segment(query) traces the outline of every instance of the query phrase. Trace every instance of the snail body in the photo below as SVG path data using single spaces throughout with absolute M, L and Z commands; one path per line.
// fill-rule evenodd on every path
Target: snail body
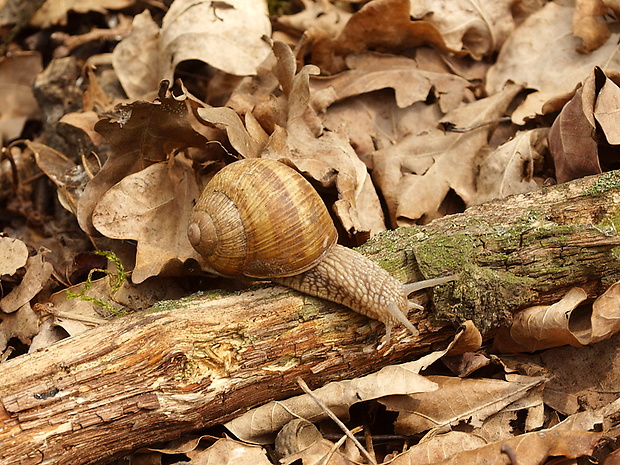
M 188 239 L 209 267 L 225 276 L 245 276 L 272 280 L 305 293 L 342 304 L 357 312 L 385 323 L 388 342 L 393 324 L 400 323 L 407 327 L 412 334 L 417 335 L 419 330 L 405 317 L 412 308 L 423 308 L 407 300 L 410 292 L 454 280 L 452 276 L 403 285 L 377 264 L 355 251 L 336 244 L 337 232 L 322 200 L 307 180 L 293 169 L 277 161 L 259 158 L 237 161 L 220 170 L 206 186 L 192 211 L 188 228 Z

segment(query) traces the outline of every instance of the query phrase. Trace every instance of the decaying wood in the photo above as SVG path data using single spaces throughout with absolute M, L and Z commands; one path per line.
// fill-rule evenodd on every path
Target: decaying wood
M 337 306 L 275 286 L 262 287 L 221 298 L 201 297 L 178 303 L 175 308 L 121 318 L 33 354 L 21 356 L 0 365 L 0 463 L 19 464 L 59 463 L 66 464 L 104 463 L 144 445 L 174 438 L 183 433 L 223 422 L 252 407 L 299 392 L 295 380 L 299 375 L 313 388 L 332 380 L 356 377 L 393 363 L 417 358 L 453 333 L 454 323 L 464 318 L 474 318 L 487 334 L 519 308 L 556 297 L 569 287 L 581 283 L 594 297 L 620 275 L 620 264 L 612 249 L 620 244 L 616 228 L 620 198 L 620 176 L 615 172 L 469 209 L 466 213 L 445 218 L 424 227 L 383 234 L 362 249 L 404 280 L 460 272 L 460 280 L 437 291 L 428 308 L 436 308 L 441 319 L 431 312 L 411 317 L 422 330 L 418 339 L 399 327 L 390 346 L 377 348 L 384 331 L 382 325 Z

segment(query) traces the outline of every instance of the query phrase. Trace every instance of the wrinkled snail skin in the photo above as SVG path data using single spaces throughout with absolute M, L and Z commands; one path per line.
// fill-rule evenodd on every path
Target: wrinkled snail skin
M 302 292 L 341 304 L 370 318 L 378 320 L 385 324 L 387 341 L 390 339 L 392 326 L 400 322 L 407 327 L 412 334 L 417 336 L 419 333 L 416 327 L 405 317 L 412 306 L 403 290 L 401 283 L 373 261 L 353 250 L 336 244 L 315 267 L 305 272 L 295 276 L 272 279 L 274 281 Z
M 390 340 L 392 326 L 401 323 L 414 335 L 419 335 L 418 329 L 406 318 L 410 309 L 423 308 L 406 299 L 411 292 L 454 280 L 455 276 L 434 279 L 403 285 L 377 264 L 358 252 L 336 244 L 337 233 L 329 214 L 319 195 L 305 178 L 291 168 L 277 161 L 259 158 L 234 162 L 217 173 L 205 188 L 191 214 L 188 229 L 188 238 L 208 266 L 224 276 L 245 276 L 271 280 L 310 295 L 339 303 L 355 311 L 385 324 L 387 341 Z

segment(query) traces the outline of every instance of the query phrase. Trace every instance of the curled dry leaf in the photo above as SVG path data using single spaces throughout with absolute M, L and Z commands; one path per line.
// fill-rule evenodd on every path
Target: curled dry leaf
M 271 26 L 268 15 L 267 1 L 263 0 L 248 1 L 242 0 L 213 1 L 209 0 L 176 0 L 165 15 L 162 24 L 160 40 L 159 68 L 162 78 L 172 81 L 175 68 L 180 62 L 187 60 L 200 60 L 227 73 L 237 75 L 255 75 L 258 67 L 268 56 L 270 47 L 261 37 L 271 35 Z
M 25 243 L 18 239 L 7 237 L 0 237 L 0 277 L 4 275 L 12 275 L 20 268 L 26 265 L 28 258 L 28 249 Z
M 417 20 L 425 20 L 435 25 L 440 32 L 447 47 L 453 50 L 463 50 L 471 54 L 474 58 L 479 59 L 498 50 L 514 28 L 514 22 L 511 10 L 514 0 L 486 1 L 464 2 L 457 0 L 445 0 L 439 2 L 435 0 L 419 0 L 411 3 L 411 16 Z
M 509 141 L 489 153 L 484 152 L 484 157 L 479 163 L 478 173 L 476 177 L 476 192 L 469 205 L 481 204 L 493 199 L 505 197 L 509 195 L 528 192 L 539 189 L 544 181 L 540 175 L 543 169 L 544 159 L 541 153 L 546 147 L 548 130 L 544 127 L 532 130 L 519 132 Z
M 137 241 L 136 263 L 132 276 L 133 282 L 140 283 L 149 277 L 180 272 L 185 261 L 191 258 L 200 262 L 201 258 L 190 244 L 186 232 L 190 211 L 194 201 L 198 198 L 199 192 L 190 161 L 181 155 L 177 155 L 169 162 L 155 164 L 139 172 L 126 177 L 107 192 L 98 203 L 93 213 L 93 225 L 101 233 L 110 238 L 127 240 L 132 239 Z
M 598 145 L 595 139 L 595 129 L 592 115 L 593 109 L 594 92 L 593 85 L 594 79 L 592 74 L 564 107 L 554 122 L 549 132 L 549 148 L 554 161 L 557 182 L 562 183 L 588 175 L 601 173 L 601 169 L 598 156 Z
M 38 53 L 30 52 L 23 52 L 0 57 L 0 143 L 17 138 L 21 133 L 27 120 L 39 116 L 39 108 L 34 96 L 32 87 L 36 76 L 42 71 L 41 57 Z
M 321 463 L 328 465 L 355 465 L 361 462 L 351 460 L 338 450 L 336 444 L 326 439 L 320 439 L 298 453 L 292 454 L 280 460 L 280 465 L 290 465 L 297 461 L 301 460 L 303 465 L 311 465 Z
M 576 87 L 591 70 L 595 66 L 599 66 L 606 71 L 611 70 L 620 71 L 620 51 L 617 46 L 620 34 L 612 33 L 607 41 L 598 49 L 587 55 L 577 53 L 578 39 L 572 37 L 571 20 L 575 7 L 549 1 L 544 7 L 526 19 L 505 42 L 495 63 L 488 71 L 486 82 L 487 91 L 491 94 L 498 92 L 509 81 L 519 84 L 534 90 L 512 114 L 512 120 L 519 125 L 535 115 L 557 110 L 553 107 L 547 110 L 546 104 L 553 99 L 570 97 Z
M 151 16 L 149 10 L 144 10 L 144 12 L 134 17 L 132 26 L 131 33 L 120 42 L 114 49 L 112 53 L 112 64 L 120 82 L 128 97 L 134 99 L 145 98 L 151 93 L 156 93 L 158 89 L 161 75 L 158 65 L 159 55 L 159 39 L 160 29 Z
M 40 252 L 36 255 L 28 258 L 25 266 L 26 272 L 20 284 L 14 288 L 5 296 L 0 301 L 0 309 L 6 313 L 11 313 L 16 311 L 25 305 L 36 296 L 47 283 L 52 274 L 53 268 L 52 264 L 44 260 L 44 253 Z
M 439 209 L 450 190 L 454 191 L 468 206 L 475 197 L 475 190 L 473 161 L 480 148 L 486 146 L 489 135 L 494 127 L 493 122 L 503 115 L 505 110 L 520 89 L 518 86 L 511 86 L 500 92 L 491 96 L 460 107 L 446 115 L 443 120 L 451 123 L 458 127 L 474 127 L 473 129 L 465 132 L 444 132 L 435 127 L 417 128 L 417 132 L 402 139 L 394 145 L 373 153 L 373 177 L 383 194 L 388 207 L 393 226 L 406 226 L 420 221 L 427 222 L 437 216 Z M 474 126 L 478 123 L 483 123 L 479 128 Z
M 597 97 L 594 109 L 594 116 L 599 124 L 608 142 L 614 145 L 620 145 L 620 88 L 615 82 L 607 77 Z
M 101 119 L 95 126 L 95 130 L 104 136 L 112 148 L 112 152 L 97 174 L 87 185 L 78 201 L 77 218 L 81 228 L 89 235 L 94 236 L 99 234 L 92 224 L 92 214 L 97 204 L 105 193 L 114 185 L 130 174 L 138 172 L 154 162 L 168 159 L 173 152 L 190 147 L 204 148 L 207 139 L 195 131 L 192 127 L 186 101 L 165 96 L 165 92 L 160 89 L 160 101 L 150 102 L 138 101 L 130 104 L 117 106 L 117 117 Z
M 299 418 L 300 419 L 294 419 L 287 423 L 278 433 L 275 440 L 275 451 L 279 458 L 286 457 L 304 450 L 316 442 L 323 439 L 322 435 L 316 426 L 307 420 Z
M 510 340 L 504 340 L 497 348 L 505 352 L 534 351 L 565 345 L 581 346 L 595 343 L 608 338 L 620 331 L 620 283 L 615 283 L 591 305 L 591 309 L 587 306 L 580 306 L 587 298 L 586 292 L 580 288 L 573 288 L 558 302 L 549 306 L 537 306 L 526 309 L 518 313 L 510 329 Z
M 513 377 L 507 381 L 492 379 L 474 379 L 439 376 L 429 376 L 428 380 L 437 383 L 438 390 L 405 395 L 392 395 L 380 398 L 378 401 L 384 405 L 391 411 L 400 412 L 395 427 L 395 431 L 401 434 L 412 435 L 428 430 L 453 425 L 465 420 L 474 427 L 480 427 L 483 421 L 515 401 L 528 395 L 530 391 L 546 381 L 543 377 L 529 377 L 523 376 Z

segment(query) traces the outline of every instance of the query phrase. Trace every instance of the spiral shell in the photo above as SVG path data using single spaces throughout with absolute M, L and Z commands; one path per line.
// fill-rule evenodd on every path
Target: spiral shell
M 291 276 L 305 271 L 316 265 L 336 242 L 337 232 L 322 200 L 307 180 L 293 169 L 275 160 L 263 159 L 247 159 L 232 163 L 217 173 L 204 189 L 192 212 L 188 229 L 188 237 L 191 243 L 211 268 L 224 275 L 230 276 L 243 275 L 251 277 L 266 278 Z

